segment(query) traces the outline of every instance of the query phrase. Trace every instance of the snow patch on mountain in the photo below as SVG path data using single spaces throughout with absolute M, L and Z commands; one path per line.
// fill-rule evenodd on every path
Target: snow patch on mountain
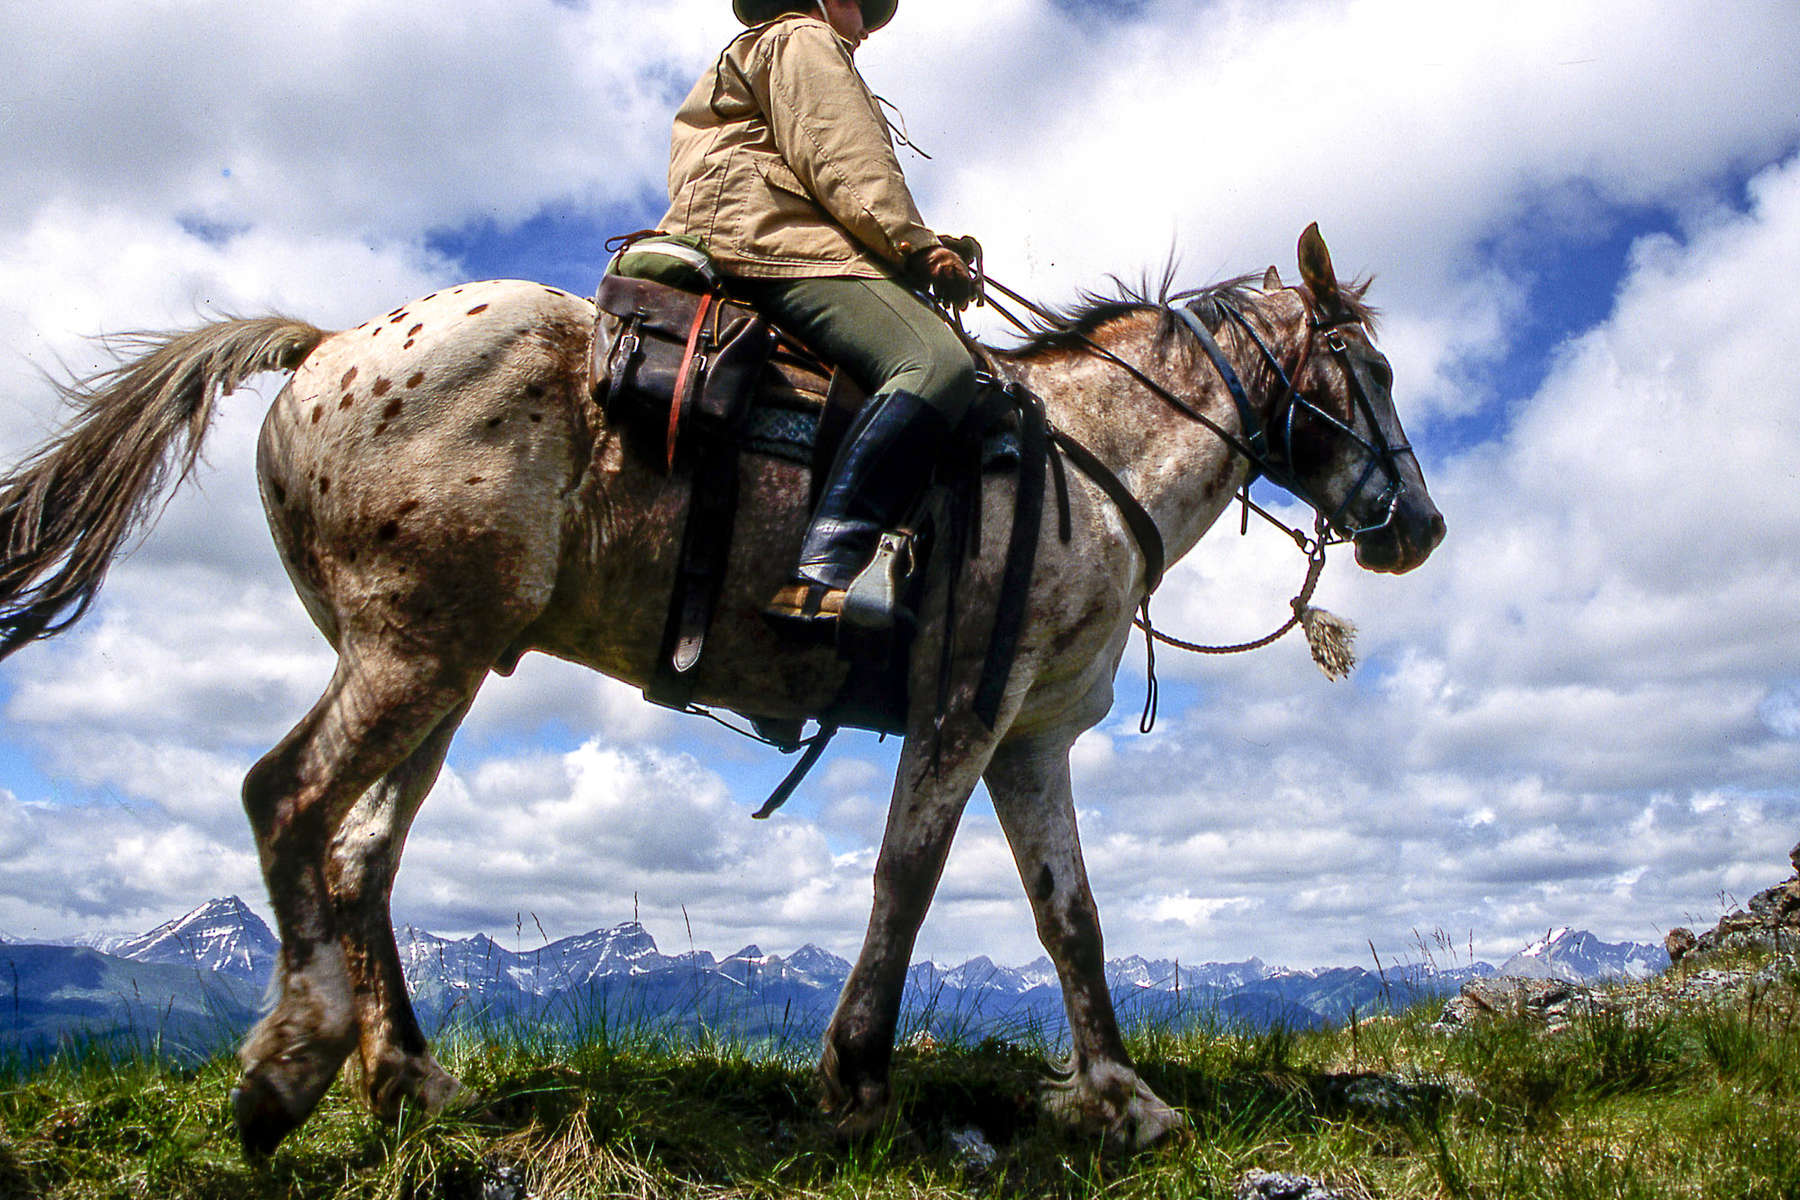
M 279 952 L 279 942 L 267 925 L 238 896 L 211 900 L 188 913 L 140 935 L 120 940 L 108 947 L 93 946 L 115 956 L 139 962 L 194 966 L 239 979 L 259 981 L 267 977 Z
M 1649 943 L 1606 943 L 1590 933 L 1562 926 L 1551 929 L 1500 965 L 1496 973 L 1504 977 L 1552 979 L 1578 983 L 1607 979 L 1644 979 L 1664 969 L 1670 960 L 1661 946 Z

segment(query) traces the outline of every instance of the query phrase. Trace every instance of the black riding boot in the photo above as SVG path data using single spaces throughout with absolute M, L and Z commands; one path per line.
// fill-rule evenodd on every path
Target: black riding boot
M 914 394 L 895 390 L 873 397 L 856 417 L 838 453 L 805 536 L 793 580 L 776 594 L 764 614 L 784 624 L 830 629 L 842 609 L 845 593 L 870 561 L 882 532 L 896 527 L 925 491 L 935 462 L 951 430 L 946 418 Z

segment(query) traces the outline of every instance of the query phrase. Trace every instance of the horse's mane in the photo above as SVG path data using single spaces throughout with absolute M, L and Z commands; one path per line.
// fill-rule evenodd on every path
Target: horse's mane
M 1210 331 L 1216 331 L 1225 319 L 1225 306 L 1233 308 L 1267 332 L 1271 324 L 1267 313 L 1269 294 L 1261 290 L 1262 276 L 1247 274 L 1193 289 L 1173 290 L 1176 265 L 1172 260 L 1154 281 L 1148 274 L 1134 285 L 1112 275 L 1110 291 L 1080 291 L 1075 302 L 1060 308 L 1046 308 L 1032 317 L 1031 328 L 1020 345 L 1008 352 L 1023 358 L 1054 350 L 1074 348 L 1108 322 L 1143 312 L 1159 315 L 1157 338 L 1173 336 L 1179 326 L 1176 307 L 1190 307 Z M 1373 278 L 1365 278 L 1340 286 L 1340 293 L 1351 314 L 1373 332 L 1379 312 L 1364 300 Z

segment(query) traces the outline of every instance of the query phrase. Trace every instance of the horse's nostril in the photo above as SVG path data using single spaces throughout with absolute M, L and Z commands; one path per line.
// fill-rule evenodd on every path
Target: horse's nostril
M 1446 522 L 1441 514 L 1434 514 L 1429 523 L 1430 541 L 1434 545 L 1442 541 L 1446 533 Z

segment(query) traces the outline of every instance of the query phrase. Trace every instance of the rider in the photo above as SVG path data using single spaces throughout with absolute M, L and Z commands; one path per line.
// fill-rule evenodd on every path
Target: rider
M 729 44 L 684 101 L 674 121 L 669 178 L 671 205 L 660 231 L 698 238 L 737 293 L 847 372 L 871 397 L 853 422 L 826 479 L 793 575 L 764 611 L 780 623 L 807 629 L 831 629 L 851 582 L 868 563 L 882 531 L 894 527 L 924 491 L 937 451 L 974 401 L 976 369 L 961 339 L 901 278 L 931 289 L 941 300 L 963 307 L 974 292 L 970 267 L 923 223 L 895 156 L 890 127 L 851 59 L 861 40 L 890 21 L 898 0 L 733 0 L 733 12 L 749 29 Z

